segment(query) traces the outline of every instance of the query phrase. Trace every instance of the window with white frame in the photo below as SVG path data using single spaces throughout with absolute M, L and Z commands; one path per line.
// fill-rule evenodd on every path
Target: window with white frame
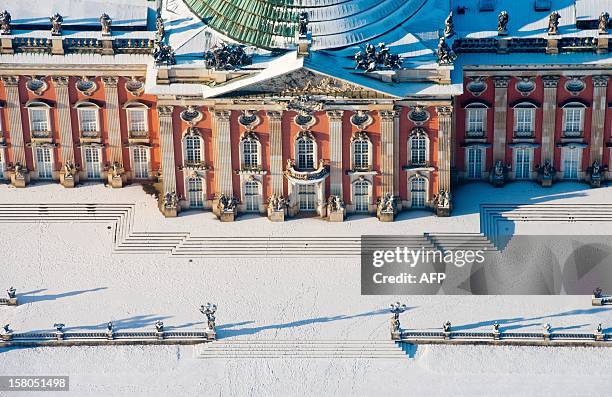
M 582 148 L 576 147 L 567 147 L 563 149 L 563 171 L 564 179 L 573 180 L 578 179 L 578 174 L 580 166 Z
M 525 106 L 523 107 L 514 107 L 514 128 L 516 137 L 534 137 L 535 111 L 535 107 L 530 107 Z
M 410 158 L 411 164 L 415 165 L 421 165 L 426 164 L 427 160 L 427 144 L 428 140 L 425 135 L 415 135 L 410 138 L 409 142 L 410 150 Z
M 88 133 L 99 132 L 99 123 L 98 118 L 99 110 L 94 107 L 82 107 L 78 109 L 78 111 L 80 128 L 81 132 Z
M 259 192 L 259 184 L 255 181 L 246 181 L 244 185 L 244 196 L 246 204 L 246 212 L 258 212 L 259 210 L 260 195 Z
M 5 153 L 4 148 L 0 147 L 0 178 L 4 178 L 5 176 L 6 163 L 5 160 Z
M 352 141 L 353 149 L 353 168 L 356 170 L 366 170 L 370 168 L 370 160 L 369 147 L 370 143 L 367 139 L 363 138 L 358 138 Z
M 315 145 L 314 140 L 308 137 L 303 136 L 298 138 L 296 143 L 297 155 L 297 165 L 298 169 L 307 170 L 315 168 Z
M 35 156 L 36 160 L 37 174 L 39 179 L 52 179 L 53 173 L 53 157 L 52 148 L 47 146 L 35 146 Z
M 482 166 L 483 148 L 477 146 L 467 147 L 467 160 L 466 164 L 467 170 L 467 179 L 478 179 L 482 178 Z
M 564 118 L 563 129 L 565 137 L 578 137 L 582 136 L 583 131 L 585 107 L 581 104 L 568 104 L 563 108 L 564 114 Z
M 416 176 L 411 179 L 410 183 L 411 201 L 411 208 L 424 208 L 426 200 L 426 189 L 427 181 L 424 177 Z
M 467 136 L 477 137 L 481 137 L 485 135 L 485 130 L 486 114 L 487 108 L 483 106 L 475 106 L 466 108 L 466 132 Z
M 203 179 L 194 175 L 193 177 L 187 178 L 187 194 L 190 208 L 202 208 L 204 204 L 203 189 Z
M 46 132 L 50 131 L 49 114 L 49 109 L 45 107 L 29 107 L 30 124 L 30 128 L 33 133 L 39 133 Z
M 254 170 L 259 168 L 259 143 L 256 139 L 252 138 L 246 138 L 241 141 L 242 159 L 242 168 L 248 170 Z
M 316 209 L 317 195 L 316 188 L 314 184 L 299 184 L 296 185 L 298 189 L 299 209 L 302 211 L 313 211 Z
M 515 179 L 529 179 L 531 175 L 531 158 L 532 150 L 528 148 L 517 148 L 514 150 L 515 154 Z
M 144 133 L 148 131 L 147 120 L 147 108 L 136 107 L 138 108 L 127 108 L 128 123 L 129 131 L 132 133 Z
M 187 135 L 184 139 L 185 161 L 186 164 L 200 164 L 202 161 L 202 138 L 198 135 Z
M 132 148 L 132 161 L 133 175 L 135 179 L 147 179 L 149 176 L 149 151 L 147 147 L 141 146 L 136 146 Z
M 86 174 L 88 179 L 101 179 L 101 163 L 102 165 L 101 156 L 101 148 L 94 146 L 83 146 L 83 154 L 85 166 Z

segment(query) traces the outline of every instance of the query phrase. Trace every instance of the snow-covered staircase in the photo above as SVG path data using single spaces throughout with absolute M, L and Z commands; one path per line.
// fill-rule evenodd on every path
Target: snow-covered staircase
M 436 248 L 445 251 L 468 250 L 478 250 L 495 251 L 496 249 L 492 242 L 488 240 L 488 238 L 481 233 L 426 233 L 427 238 L 431 241 Z
M 221 339 L 211 343 L 197 345 L 195 352 L 197 358 L 208 359 L 224 359 L 273 358 L 347 358 L 370 359 L 404 359 L 408 357 L 406 352 L 396 343 L 390 340 L 384 341 L 369 340 L 365 341 L 349 340 L 288 340 L 284 341 L 274 340 L 225 340 Z

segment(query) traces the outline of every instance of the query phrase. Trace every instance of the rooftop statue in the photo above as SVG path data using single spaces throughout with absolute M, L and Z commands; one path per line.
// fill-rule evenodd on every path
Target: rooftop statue
M 501 11 L 498 17 L 498 35 L 507 35 L 507 27 L 509 20 L 509 16 L 508 12 L 504 11 Z
M 455 31 L 454 30 L 454 26 L 453 15 L 452 10 L 446 19 L 445 21 L 444 38 L 448 38 L 454 35 Z
M 234 70 L 247 65 L 251 64 L 252 58 L 248 55 L 246 53 L 243 46 L 232 44 L 221 44 L 214 47 L 209 51 L 204 54 L 205 59 L 207 64 L 207 68 L 213 68 L 219 70 Z
M 306 36 L 308 32 L 308 30 L 309 16 L 307 12 L 302 12 L 299 14 L 298 31 L 299 35 L 302 36 Z
M 174 51 L 171 46 L 158 42 L 156 47 L 153 53 L 153 56 L 157 65 L 175 65 L 176 63 L 175 55 Z
M 457 57 L 453 50 L 449 47 L 445 40 L 445 36 L 441 36 L 439 40 L 437 51 L 438 63 L 441 65 L 451 65 Z
M 608 27 L 610 16 L 608 12 L 602 12 L 599 18 L 599 20 L 598 29 L 599 33 L 604 34 L 608 33 Z
M 361 50 L 354 54 L 355 65 L 355 69 L 365 70 L 367 72 L 372 72 L 376 70 L 393 70 L 401 68 L 401 57 L 396 54 L 391 54 L 389 49 L 385 43 L 379 43 L 378 50 L 373 44 L 367 43 L 365 50 L 365 55 Z
M 108 14 L 104 13 L 100 16 L 100 21 L 102 28 L 102 35 L 108 36 L 111 35 L 111 30 L 112 20 Z
M 50 17 L 50 22 L 51 20 L 52 26 L 51 31 L 52 35 L 61 35 L 62 33 L 62 29 L 63 17 L 58 13 L 56 13 Z
M 11 16 L 9 12 L 5 10 L 4 11 L 0 13 L 0 34 L 10 34 L 11 32 L 11 25 L 10 27 L 11 20 Z
M 560 15 L 557 11 L 555 11 L 550 14 L 549 18 L 548 27 L 548 34 L 550 35 L 554 35 L 558 34 L 558 27 L 559 23 Z

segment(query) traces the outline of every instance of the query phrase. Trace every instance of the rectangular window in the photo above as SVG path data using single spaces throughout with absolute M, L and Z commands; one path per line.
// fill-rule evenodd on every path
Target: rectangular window
M 366 182 L 358 181 L 353 184 L 354 190 L 354 197 L 355 211 L 361 213 L 368 212 L 369 208 L 370 199 L 369 190 L 369 186 Z
M 529 149 L 521 148 L 517 148 L 515 151 L 515 179 L 529 179 L 531 170 L 531 154 Z
M 314 184 L 309 184 L 305 185 L 297 185 L 298 189 L 299 201 L 299 209 L 302 211 L 314 211 L 316 204 L 316 192 Z
M 298 155 L 297 164 L 298 168 L 303 170 L 308 169 L 314 169 L 314 144 L 311 140 L 307 139 L 299 139 L 297 147 Z
M 46 132 L 50 131 L 49 124 L 48 116 L 49 114 L 48 109 L 38 108 L 30 108 L 29 112 L 31 123 L 31 129 L 33 133 L 40 132 Z
M 534 116 L 535 112 L 533 108 L 514 108 L 515 118 L 515 135 L 518 137 L 533 137 L 534 133 Z
M 149 177 L 149 166 L 148 149 L 144 147 L 137 147 L 139 146 L 133 148 L 133 168 L 134 178 L 139 179 L 145 179 Z
M 198 164 L 202 162 L 201 138 L 197 136 L 189 136 L 185 138 L 185 157 L 186 163 L 191 164 Z
M 99 132 L 98 123 L 98 109 L 94 108 L 79 108 L 79 114 L 80 126 L 81 132 Z
M 354 154 L 353 165 L 356 170 L 364 170 L 369 169 L 369 144 L 367 140 L 358 140 L 354 141 L 353 146 Z
M 568 148 L 564 150 L 563 171 L 564 175 L 564 179 L 574 180 L 578 179 L 578 172 L 580 161 L 580 148 L 570 149 L 572 148 Z
M 580 137 L 582 134 L 584 108 L 564 108 L 564 132 L 565 136 L 572 137 Z
M 482 176 L 482 149 L 478 147 L 471 147 L 467 149 L 467 177 L 470 179 L 480 179 Z
M 203 200 L 203 191 L 202 178 L 196 177 L 192 177 L 188 179 L 187 186 L 188 195 L 189 203 L 190 208 L 202 208 L 204 203 Z
M 128 109 L 128 117 L 129 131 L 138 133 L 139 132 L 148 132 L 146 114 L 146 109 Z
M 411 192 L 411 208 L 424 208 L 425 206 L 426 182 L 425 178 L 417 177 L 412 179 L 410 184 Z
M 243 169 L 257 169 L 259 166 L 258 150 L 258 146 L 256 141 L 252 139 L 242 141 L 243 157 Z
M 36 158 L 36 163 L 38 175 L 38 178 L 43 179 L 52 179 L 53 172 L 52 155 L 51 148 L 42 146 L 37 146 L 35 150 Z
M 410 142 L 411 146 L 411 164 L 425 164 L 427 159 L 427 150 L 426 145 L 427 141 L 425 137 L 421 136 L 411 138 Z
M 246 212 L 259 212 L 259 187 L 257 182 L 247 181 L 245 184 L 245 192 L 244 192 L 246 204 Z
M 467 114 L 467 136 L 483 136 L 485 131 L 485 120 L 486 108 L 466 108 Z
M 101 159 L 100 152 L 101 150 L 97 147 L 87 147 L 87 146 L 83 148 L 84 150 L 84 154 L 86 173 L 88 179 L 101 179 Z

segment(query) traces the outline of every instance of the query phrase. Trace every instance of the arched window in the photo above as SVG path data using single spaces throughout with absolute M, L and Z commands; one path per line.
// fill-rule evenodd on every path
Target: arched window
M 202 138 L 198 135 L 186 135 L 184 139 L 185 161 L 186 164 L 200 164 L 202 161 Z
M 241 143 L 242 155 L 242 168 L 247 170 L 251 170 L 258 169 L 260 165 L 259 156 L 259 143 L 256 139 L 249 137 L 250 138 L 243 139 Z
M 202 178 L 195 176 L 187 178 L 187 187 L 188 199 L 190 208 L 202 208 L 204 204 L 203 191 L 203 182 Z
M 409 141 L 410 165 L 426 165 L 429 159 L 428 152 L 428 146 L 429 140 L 426 133 L 424 129 L 420 128 L 417 128 L 412 131 Z
M 410 183 L 411 201 L 411 208 L 424 208 L 426 203 L 427 181 L 424 177 L 416 176 L 411 179 Z
M 353 203 L 355 207 L 355 212 L 362 213 L 369 211 L 370 197 L 370 187 L 367 181 L 363 180 L 357 180 L 353 185 Z
M 353 149 L 353 168 L 356 170 L 368 170 L 370 167 L 370 141 L 365 137 L 360 136 L 352 141 Z
M 128 130 L 130 135 L 137 136 L 146 136 L 148 132 L 149 128 L 148 123 L 148 106 L 141 102 L 137 101 L 129 101 L 123 106 L 126 111 L 127 115 Z
M 315 144 L 314 140 L 311 135 L 307 134 L 301 134 L 298 138 L 296 142 L 297 161 L 297 165 L 298 169 L 306 170 L 315 168 Z
M 485 135 L 486 131 L 486 117 L 487 107 L 485 104 L 477 102 L 479 103 L 472 103 L 466 106 L 465 110 L 466 116 L 466 135 L 469 137 L 481 137 Z
M 30 101 L 25 105 L 28 109 L 29 118 L 30 122 L 30 130 L 33 137 L 47 136 L 51 130 L 50 116 L 50 112 L 51 106 L 45 102 L 39 101 Z

